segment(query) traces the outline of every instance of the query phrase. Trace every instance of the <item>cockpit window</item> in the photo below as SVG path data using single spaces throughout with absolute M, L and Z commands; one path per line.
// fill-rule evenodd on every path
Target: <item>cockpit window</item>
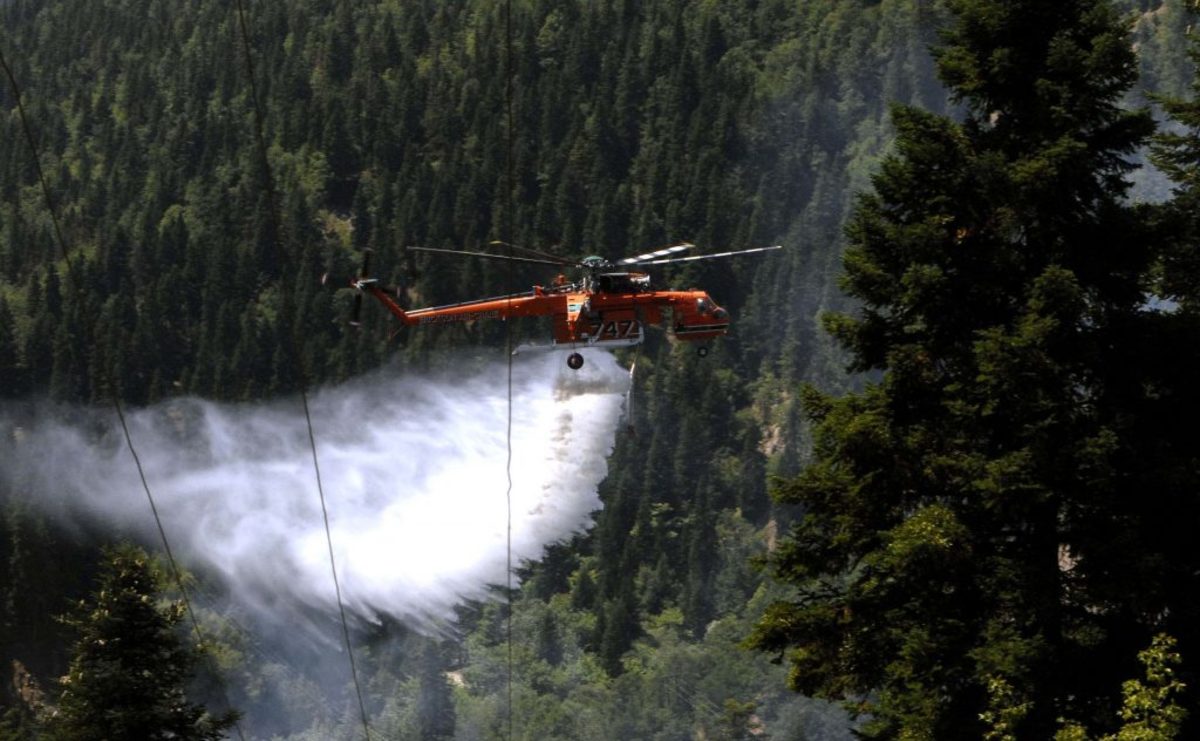
M 696 303 L 698 312 L 702 314 L 708 314 L 710 310 L 711 305 L 709 301 L 703 298 L 697 298 Z

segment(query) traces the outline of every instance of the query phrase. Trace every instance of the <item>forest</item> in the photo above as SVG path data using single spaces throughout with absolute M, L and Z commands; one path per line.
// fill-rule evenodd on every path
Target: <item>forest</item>
M 1200 340 L 1200 7 L 1192 0 L 564 0 L 303 0 L 173 3 L 166 0 L 0 0 L 0 740 L 138 738 L 365 739 L 1172 739 L 1200 734 L 1199 452 L 1192 439 Z M 182 546 L 190 523 L 155 502 L 156 484 L 206 454 L 190 436 L 218 411 L 302 440 L 290 468 L 271 468 L 247 494 L 311 516 L 313 532 L 355 503 L 295 482 L 341 441 L 328 400 L 388 378 L 427 378 L 429 393 L 505 396 L 506 347 L 548 336 L 539 321 L 475 322 L 402 329 L 375 305 L 350 327 L 354 276 L 366 251 L 406 307 L 447 304 L 551 281 L 545 271 L 407 250 L 408 245 L 485 252 L 496 239 L 569 258 L 631 255 L 685 239 L 705 253 L 784 244 L 778 253 L 660 266 L 656 284 L 706 289 L 734 318 L 706 358 L 662 331 L 615 358 L 638 369 L 586 522 L 430 621 L 356 600 L 284 605 L 234 587 L 235 580 Z M 27 461 L 70 470 L 97 512 L 72 511 Z M 418 407 L 404 392 L 360 414 L 378 424 Z M 47 424 L 78 430 L 83 447 L 42 443 Z M 178 433 L 179 460 L 137 456 Z M 87 446 L 109 451 L 112 467 L 83 467 Z M 278 554 L 258 543 L 262 574 Z M 425 437 L 450 434 L 433 419 Z

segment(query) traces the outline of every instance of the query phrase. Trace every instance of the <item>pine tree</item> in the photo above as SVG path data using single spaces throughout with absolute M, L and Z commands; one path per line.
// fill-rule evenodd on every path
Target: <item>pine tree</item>
M 19 345 L 13 324 L 13 315 L 4 297 L 0 295 L 0 397 L 15 397 L 23 393 L 26 387 L 24 370 L 21 366 L 18 349 Z
M 431 641 L 425 643 L 420 655 L 418 668 L 419 690 L 418 695 L 417 724 L 419 738 L 434 741 L 454 738 L 455 722 L 455 711 L 452 688 L 445 673 L 444 661 L 436 643 Z
M 1196 557 L 1183 548 L 1200 519 L 1189 484 L 1197 472 L 1179 424 L 1166 419 L 1166 408 L 1197 409 L 1192 384 L 1162 367 L 1156 346 L 1173 333 L 1177 353 L 1185 336 L 1195 348 L 1198 334 L 1164 326 L 1164 314 L 1143 299 L 1160 249 L 1142 210 L 1126 205 L 1126 159 L 1152 130 L 1148 114 L 1119 106 L 1137 68 L 1121 19 L 1108 3 L 1090 0 L 1056 3 L 956 0 L 949 4 L 956 20 L 936 54 L 940 75 L 967 113 L 963 123 L 902 106 L 892 109 L 898 147 L 873 180 L 874 192 L 861 197 L 849 227 L 843 286 L 863 304 L 859 316 L 829 316 L 825 325 L 852 354 L 854 370 L 883 373 L 863 391 L 836 399 L 808 388 L 804 403 L 815 430 L 815 461 L 775 493 L 780 501 L 802 505 L 806 513 L 774 555 L 777 573 L 800 588 L 795 600 L 774 604 L 750 640 L 758 648 L 789 654 L 793 688 L 829 698 L 873 697 L 854 706 L 873 715 L 864 730 L 868 736 L 977 737 L 998 730 L 983 719 L 1001 717 L 1018 738 L 1050 738 L 1064 717 L 1095 730 L 1110 729 L 1120 700 L 1114 693 L 1153 631 L 1193 630 Z
M 1168 246 L 1159 293 L 1161 298 L 1179 302 L 1188 313 L 1200 312 L 1195 298 L 1200 296 L 1200 74 L 1193 80 L 1190 99 L 1168 97 L 1159 99 L 1164 110 L 1183 130 L 1158 134 L 1154 143 L 1152 158 L 1155 164 L 1176 183 L 1175 198 L 1167 205 L 1164 215 L 1172 225 L 1180 227 L 1174 232 L 1182 236 Z M 1200 35 L 1193 35 L 1188 55 L 1195 67 L 1200 70 Z M 1200 23 L 1200 6 L 1193 5 L 1193 18 Z
M 68 740 L 135 739 L 219 739 L 236 720 L 233 712 L 216 718 L 186 698 L 185 688 L 197 655 L 181 641 L 177 629 L 185 613 L 181 603 L 159 604 L 159 582 L 145 553 L 127 544 L 106 551 L 98 585 L 89 602 L 80 604 L 77 614 L 66 621 L 79 632 L 68 675 L 62 679 L 63 690 L 56 713 L 50 720 L 51 738 Z

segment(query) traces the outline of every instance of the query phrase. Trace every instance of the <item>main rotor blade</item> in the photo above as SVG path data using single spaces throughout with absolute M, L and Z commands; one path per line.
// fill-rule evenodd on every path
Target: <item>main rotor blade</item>
M 493 246 L 509 248 L 523 252 L 527 255 L 546 260 L 551 261 L 564 266 L 575 267 L 579 265 L 578 261 L 573 260 L 534 249 L 517 245 L 510 244 L 501 240 L 494 240 L 488 243 Z
M 660 249 L 632 257 L 630 257 L 619 260 L 617 264 L 625 265 L 636 264 L 655 264 L 646 261 L 668 257 L 666 256 L 687 250 L 695 246 L 693 243 L 685 242 L 669 245 Z
M 642 261 L 634 264 L 648 265 L 652 265 L 710 259 L 736 256 L 750 253 L 754 253 L 782 249 L 782 245 L 776 245 L 772 246 L 748 249 L 744 250 L 723 252 L 677 258 L 662 259 Z
M 576 264 L 570 262 L 512 256 L 500 255 L 484 252 L 436 248 L 409 246 L 405 249 L 411 250 L 441 253 L 464 256 L 470 256 L 501 260 L 559 266 Z

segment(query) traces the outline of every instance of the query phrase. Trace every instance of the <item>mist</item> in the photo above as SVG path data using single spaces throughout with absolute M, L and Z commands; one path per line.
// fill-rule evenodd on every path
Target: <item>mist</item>
M 416 628 L 433 629 L 449 621 L 458 602 L 487 597 L 490 585 L 506 583 L 508 511 L 507 367 L 500 363 L 451 378 L 427 378 L 393 369 L 310 394 L 310 408 L 343 602 L 351 613 L 367 621 L 389 616 Z M 334 613 L 336 604 L 329 549 L 302 404 L 295 398 L 260 404 L 221 404 L 185 397 L 128 414 L 130 433 L 173 551 L 184 567 L 216 576 L 240 605 L 265 615 L 315 609 Z M 580 371 L 569 371 L 557 352 L 518 357 L 513 362 L 511 535 L 512 563 L 540 557 L 543 547 L 587 528 L 600 503 L 595 490 L 604 476 L 629 383 L 628 373 L 607 353 L 594 352 Z M 5 442 L 0 451 L 0 468 L 8 486 L 62 522 L 135 537 L 156 549 L 160 540 L 150 506 L 113 412 L 45 407 L 0 413 Z

